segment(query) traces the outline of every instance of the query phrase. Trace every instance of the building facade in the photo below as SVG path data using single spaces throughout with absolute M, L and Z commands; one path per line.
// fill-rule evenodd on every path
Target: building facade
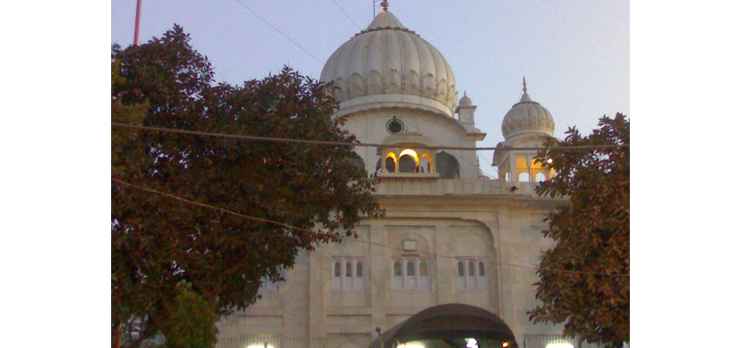
M 533 338 L 560 334 L 560 328 L 530 323 L 526 311 L 536 307 L 534 283 L 538 280 L 535 272 L 541 253 L 551 245 L 542 235 L 545 215 L 566 201 L 538 196 L 533 192 L 537 182 L 549 179 L 553 174 L 534 161 L 537 151 L 515 149 L 541 146 L 543 141 L 553 136 L 554 120 L 547 110 L 529 97 L 525 83 L 522 98 L 501 120 L 504 139 L 495 152 L 494 164 L 498 169 L 498 179 L 482 176 L 474 151 L 468 151 L 487 135 L 475 126 L 475 105 L 465 93 L 460 99 L 452 69 L 436 48 L 402 24 L 385 6 L 369 26 L 343 44 L 332 55 L 321 72 L 321 81 L 334 81 L 339 88 L 336 96 L 342 108 L 333 116 L 347 119 L 345 127 L 363 143 L 382 144 L 382 147 L 358 147 L 355 164 L 382 178 L 375 194 L 386 213 L 385 218 L 364 220 L 357 229 L 358 239 L 351 238 L 339 244 L 324 245 L 298 256 L 295 268 L 286 271 L 284 283 L 265 285 L 260 292 L 262 299 L 245 311 L 223 319 L 218 325 L 220 347 L 308 348 L 313 347 L 364 348 L 385 332 L 425 309 L 444 304 L 463 304 L 480 308 L 497 316 L 511 329 L 520 348 Z M 527 347 L 545 346 L 545 341 Z

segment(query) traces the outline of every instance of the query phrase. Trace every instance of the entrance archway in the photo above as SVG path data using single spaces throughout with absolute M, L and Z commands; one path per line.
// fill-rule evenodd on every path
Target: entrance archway
M 462 304 L 445 304 L 428 308 L 414 315 L 405 321 L 394 326 L 373 341 L 369 348 L 397 348 L 401 347 L 414 348 L 518 348 L 513 332 L 502 320 L 492 313 L 479 307 Z

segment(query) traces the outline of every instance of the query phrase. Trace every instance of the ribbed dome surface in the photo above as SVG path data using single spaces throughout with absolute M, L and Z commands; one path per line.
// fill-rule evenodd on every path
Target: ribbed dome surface
M 340 89 L 335 98 L 340 102 L 364 96 L 387 94 L 402 95 L 411 95 L 436 101 L 453 111 L 457 97 L 455 78 L 449 65 L 438 50 L 418 35 L 405 27 L 391 12 L 383 11 L 375 17 L 370 25 L 341 46 L 330 56 L 321 73 L 320 81 L 334 81 Z M 442 112 L 448 114 L 447 109 Z
M 503 137 L 507 139 L 514 136 L 524 134 L 541 134 L 553 136 L 555 124 L 549 111 L 536 102 L 532 101 L 525 88 L 525 91 L 519 103 L 513 105 L 511 110 L 508 111 L 504 118 L 502 126 Z

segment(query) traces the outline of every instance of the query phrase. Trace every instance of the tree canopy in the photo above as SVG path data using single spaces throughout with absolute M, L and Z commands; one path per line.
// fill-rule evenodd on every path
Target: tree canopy
M 111 324 L 116 329 L 136 318 L 144 338 L 157 333 L 169 334 L 177 312 L 191 310 L 202 314 L 201 306 L 191 294 L 200 296 L 216 317 L 247 307 L 258 298 L 257 291 L 263 279 L 283 281 L 281 270 L 292 266 L 299 251 L 313 249 L 316 245 L 339 240 L 341 235 L 351 235 L 362 217 L 380 215 L 380 210 L 372 194 L 376 181 L 346 159 L 356 155 L 351 145 L 327 146 L 302 143 L 253 141 L 229 137 L 214 137 L 118 127 L 112 126 L 111 245 Z M 260 80 L 249 80 L 242 86 L 215 83 L 210 62 L 189 45 L 189 35 L 176 26 L 159 38 L 154 38 L 145 44 L 124 49 L 114 44 L 111 53 L 113 64 L 112 95 L 112 121 L 149 127 L 232 135 L 261 136 L 346 143 L 356 143 L 355 137 L 340 128 L 342 121 L 331 117 L 337 108 L 331 88 L 285 67 L 279 73 Z
M 537 285 L 536 298 L 542 303 L 530 312 L 530 320 L 564 325 L 564 335 L 613 347 L 620 347 L 629 340 L 629 181 L 630 176 L 629 147 L 630 136 L 629 121 L 623 114 L 617 114 L 615 118 L 601 117 L 598 129 L 584 137 L 574 128 L 569 129 L 563 141 L 550 140 L 538 159 L 555 172 L 555 178 L 541 184 L 536 190 L 539 195 L 564 196 L 569 197 L 569 204 L 550 214 L 547 219 L 549 226 L 543 233 L 555 241 L 555 246 L 544 253 L 538 272 L 540 279 Z M 555 147 L 592 146 L 588 148 L 565 150 L 551 149 Z M 622 147 L 594 147 L 602 145 L 627 145 Z

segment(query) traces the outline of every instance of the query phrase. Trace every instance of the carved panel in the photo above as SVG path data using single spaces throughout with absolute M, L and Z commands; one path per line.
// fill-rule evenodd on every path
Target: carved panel
M 420 87 L 420 82 L 418 73 L 414 70 L 410 70 L 406 76 L 406 82 L 405 93 L 415 95 L 419 95 Z
M 384 75 L 374 69 L 365 77 L 355 72 L 347 79 L 339 76 L 334 83 L 341 89 L 335 93 L 336 99 L 340 102 L 353 98 L 370 95 L 383 94 L 408 94 L 433 99 L 451 108 L 455 106 L 458 94 L 454 85 L 449 86 L 446 78 L 436 82 L 434 75 L 430 74 L 420 77 L 416 70 L 410 70 L 406 75 L 395 69 L 391 69 Z
M 365 90 L 364 83 L 363 79 L 361 75 L 357 73 L 353 73 L 351 76 L 349 86 L 349 97 L 356 97 L 365 95 Z
M 402 88 L 401 74 L 395 69 L 391 69 L 388 73 L 388 77 L 386 79 L 386 85 L 388 93 L 400 93 Z
M 423 97 L 432 98 L 435 96 L 435 88 L 436 88 L 434 76 L 430 74 L 424 77 L 422 83 L 422 94 L 421 94 Z
M 376 70 L 372 70 L 369 74 L 367 84 L 367 94 L 382 94 L 384 91 L 382 83 L 382 77 L 380 73 Z
M 335 93 L 335 96 L 336 100 L 341 101 L 346 99 L 348 95 L 348 83 L 344 78 L 340 77 L 336 79 L 335 84 L 338 88 Z

